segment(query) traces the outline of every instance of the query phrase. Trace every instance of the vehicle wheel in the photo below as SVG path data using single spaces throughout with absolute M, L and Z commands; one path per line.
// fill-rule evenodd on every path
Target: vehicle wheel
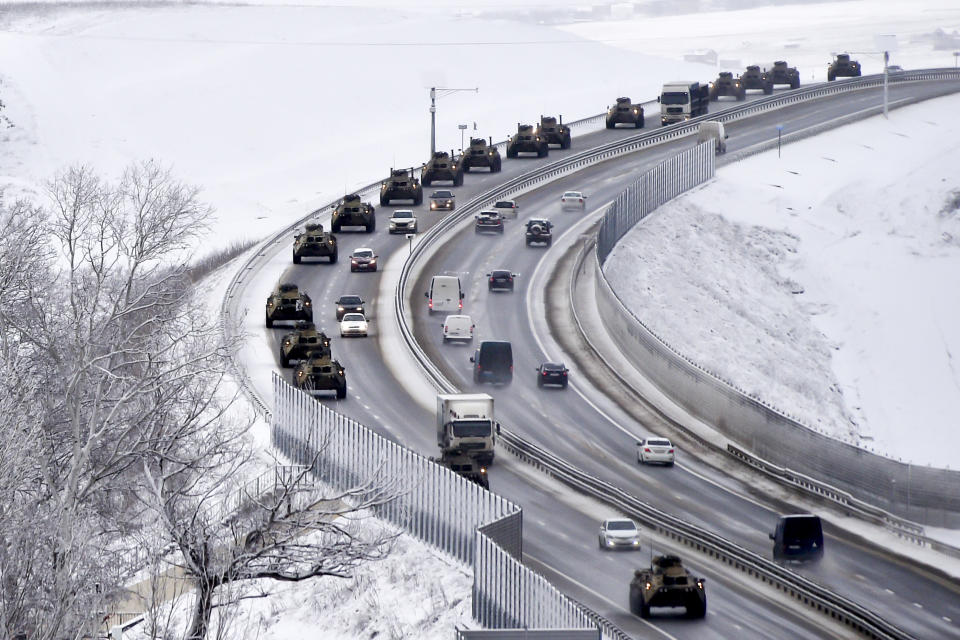
M 312 310 L 306 314 L 305 320 L 308 322 L 313 322 L 313 314 Z
M 462 172 L 461 174 L 457 175 L 454 180 L 453 182 L 454 186 L 462 186 L 464 180 Z
M 341 386 L 343 387 L 338 387 L 336 390 L 336 398 L 338 399 L 342 399 L 346 398 L 347 391 L 346 386 L 346 385 Z
M 834 81 L 836 78 L 835 74 L 833 73 L 828 73 L 827 80 L 830 81 Z
M 504 232 L 504 230 L 502 226 L 498 229 L 498 233 L 500 233 L 502 235 Z
M 643 453 L 638 453 L 638 463 L 641 464 L 646 464 L 646 462 L 642 454 Z
M 517 153 L 515 150 L 508 147 L 506 154 L 508 158 L 515 158 L 517 157 Z
M 738 93 L 736 97 L 737 101 L 741 101 L 745 100 L 746 96 L 745 91 L 741 91 L 743 92 Z
M 547 240 L 545 244 L 546 244 L 547 247 L 550 247 L 552 244 L 552 238 L 551 238 Z
M 609 120 L 607 120 L 606 123 L 606 128 L 609 129 L 614 129 L 616 124 Z
M 763 87 L 763 91 L 765 95 L 771 95 L 773 92 L 773 85 L 771 84 L 772 85 L 767 85 Z
M 418 233 L 418 227 L 416 224 L 413 228 L 412 232 L 415 234 Z
M 432 182 L 432 174 L 426 173 L 421 175 L 421 184 L 424 186 L 431 186 Z
M 643 128 L 644 126 L 644 120 L 641 116 L 641 118 L 639 118 L 635 124 L 635 128 Z
M 340 232 L 341 228 L 339 221 L 337 222 L 332 222 L 331 225 L 331 231 L 334 232 Z
M 383 206 L 387 206 L 389 202 L 389 199 L 384 197 L 382 194 L 380 197 L 380 205 Z
M 501 162 L 498 158 L 494 163 L 491 169 L 491 172 L 500 172 L 501 170 Z
M 280 355 L 281 367 L 286 368 L 290 366 L 290 362 L 289 358 L 285 355 L 282 349 L 280 351 Z
M 413 200 L 415 205 L 421 205 L 423 200 L 423 198 L 422 191 L 415 196 Z
M 351 264 L 350 271 L 352 273 L 353 273 L 357 271 L 356 267 L 352 265 Z
M 537 382 L 537 386 L 542 388 L 543 386 L 543 382 L 542 377 L 538 377 Z
M 370 223 L 366 225 L 366 231 L 367 233 L 371 233 L 375 231 L 376 227 L 376 223 L 375 219 L 370 222 Z
M 442 339 L 442 343 L 445 344 L 449 341 L 448 340 L 447 336 L 443 336 Z
M 645 602 L 641 599 L 639 605 L 639 613 L 640 617 L 645 619 L 650 617 L 650 606 Z
M 547 156 L 549 152 L 547 148 L 542 148 L 544 149 L 539 149 L 537 153 L 539 159 Z
M 475 230 L 475 234 L 479 234 L 480 232 L 479 228 L 475 227 L 474 232 Z
M 709 96 L 709 100 L 712 101 L 718 101 L 718 96 L 716 93 L 712 92 L 711 92 Z
M 666 463 L 667 468 L 668 467 L 673 467 L 675 463 L 674 461 L 670 461 Z
M 562 149 L 570 149 L 572 145 L 572 139 L 571 137 L 567 137 L 561 146 Z
M 568 380 L 564 380 L 562 383 L 562 388 L 567 388 L 568 384 Z
M 492 291 L 493 290 L 493 286 L 490 284 L 488 284 L 488 291 Z
M 790 85 L 791 89 L 796 89 L 800 87 L 800 82 L 799 78 L 795 78 L 795 79 L 791 81 Z
M 339 251 L 335 250 L 334 251 L 329 257 L 329 262 L 332 264 L 337 262 L 338 258 L 338 252 Z

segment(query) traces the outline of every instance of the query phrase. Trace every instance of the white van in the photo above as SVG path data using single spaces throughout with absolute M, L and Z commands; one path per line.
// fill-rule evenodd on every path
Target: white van
M 430 289 L 424 294 L 428 299 L 428 308 L 430 313 L 439 312 L 459 313 L 463 306 L 462 302 L 464 295 L 461 288 L 459 276 L 434 275 L 431 280 Z
M 469 342 L 473 340 L 475 325 L 469 315 L 447 315 L 442 326 L 442 332 L 443 342 L 458 340 Z
M 698 144 L 712 140 L 715 142 L 715 153 L 718 155 L 726 152 L 726 140 L 729 136 L 725 133 L 724 124 L 718 121 L 707 121 L 700 124 L 697 141 Z

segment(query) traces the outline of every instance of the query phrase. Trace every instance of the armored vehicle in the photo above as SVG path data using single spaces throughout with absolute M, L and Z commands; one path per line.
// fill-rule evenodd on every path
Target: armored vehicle
M 343 226 L 364 226 L 367 233 L 374 232 L 376 225 L 374 205 L 362 202 L 358 194 L 349 194 L 343 198 L 332 213 L 331 226 L 333 232 L 339 232 Z
M 538 131 L 531 125 L 527 125 L 518 123 L 517 129 L 517 133 L 511 136 L 507 144 L 507 149 L 506 153 L 508 158 L 516 158 L 520 152 L 536 152 L 538 157 L 547 157 L 549 150 L 547 142 L 540 136 Z
M 433 156 L 430 159 L 424 166 L 421 172 L 421 182 L 423 186 L 430 186 L 434 181 L 439 180 L 445 181 L 448 180 L 453 182 L 453 186 L 461 186 L 463 183 L 463 175 L 464 171 L 459 159 L 455 158 L 452 152 L 449 154 L 443 151 L 433 152 Z
M 304 227 L 304 231 L 295 235 L 293 250 L 293 264 L 300 264 L 303 257 L 327 257 L 330 263 L 337 263 L 338 251 L 336 238 L 333 234 L 324 231 L 322 224 L 316 223 L 307 223 Z
M 540 124 L 537 130 L 541 138 L 545 139 L 547 144 L 559 144 L 562 150 L 571 148 L 571 135 L 569 127 L 563 125 L 561 115 L 559 119 L 552 117 L 541 115 Z
M 485 489 L 489 489 L 489 483 L 486 466 L 482 465 L 475 456 L 464 454 L 445 453 L 440 459 L 435 458 L 431 458 L 431 460 L 447 467 L 459 475 L 470 481 L 474 482 Z
M 391 169 L 390 177 L 381 184 L 380 201 L 381 207 L 389 204 L 391 200 L 412 200 L 414 205 L 422 205 L 423 195 L 421 183 L 414 175 L 414 169 L 407 170 L 403 169 Z
M 489 143 L 482 138 L 471 138 L 469 148 L 461 157 L 461 163 L 465 172 L 475 167 L 488 167 L 491 173 L 501 171 L 501 158 L 499 150 L 493 145 L 491 136 Z
M 298 388 L 312 394 L 320 391 L 329 390 L 335 391 L 337 399 L 342 399 L 346 397 L 347 388 L 344 367 L 337 361 L 332 359 L 329 353 L 323 354 L 319 352 L 310 352 L 305 359 L 299 363 L 292 375 L 292 384 Z
M 609 108 L 606 117 L 606 128 L 611 129 L 615 128 L 618 123 L 631 124 L 636 128 L 642 128 L 644 125 L 644 111 L 641 105 L 632 103 L 629 97 L 620 97 L 616 99 L 616 104 Z
M 735 97 L 738 101 L 746 99 L 746 89 L 742 86 L 739 78 L 734 78 L 732 72 L 724 71 L 719 73 L 718 77 L 710 86 L 710 101 L 717 101 L 720 96 L 730 96 Z
M 552 230 L 553 224 L 549 220 L 533 218 L 526 222 L 525 241 L 526 247 L 535 244 L 544 244 L 548 247 L 552 245 Z
M 643 618 L 650 617 L 650 607 L 686 607 L 687 618 L 703 618 L 706 613 L 706 597 L 703 578 L 697 578 L 684 568 L 679 557 L 672 555 L 660 555 L 654 557 L 649 569 L 636 570 L 629 589 L 630 612 Z
M 800 78 L 798 70 L 794 67 L 789 67 L 787 62 L 783 61 L 775 61 L 772 68 L 767 71 L 768 77 L 773 85 L 779 85 L 788 84 L 792 90 L 800 87 Z
M 280 283 L 275 291 L 269 295 L 266 303 L 265 318 L 266 327 L 270 329 L 275 321 L 296 321 L 303 320 L 312 322 L 313 318 L 312 300 L 305 292 L 300 292 L 297 285 L 292 283 Z
M 749 65 L 739 79 L 743 90 L 761 89 L 767 95 L 772 94 L 773 90 L 773 85 L 765 71 L 762 71 L 758 65 Z
M 302 321 L 296 324 L 294 331 L 283 336 L 279 351 L 281 366 L 285 368 L 291 366 L 291 361 L 295 360 L 299 361 L 304 359 L 310 352 L 321 355 L 330 355 L 330 339 L 324 332 L 318 332 L 314 323 Z
M 838 77 L 857 77 L 861 76 L 861 68 L 859 62 L 850 58 L 849 54 L 838 54 L 833 62 L 828 66 L 827 75 L 828 81 L 833 81 Z

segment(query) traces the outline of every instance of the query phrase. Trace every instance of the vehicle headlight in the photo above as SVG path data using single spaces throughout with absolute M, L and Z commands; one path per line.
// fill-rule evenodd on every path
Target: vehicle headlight
M 344 309 L 344 307 L 342 306 L 338 306 L 338 311 L 343 311 Z

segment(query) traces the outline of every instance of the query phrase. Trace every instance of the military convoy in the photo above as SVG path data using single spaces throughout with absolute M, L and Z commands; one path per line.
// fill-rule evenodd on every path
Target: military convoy
M 300 361 L 306 358 L 310 352 L 317 355 L 331 355 L 330 338 L 324 333 L 317 330 L 313 322 L 302 321 L 295 324 L 295 330 L 283 336 L 280 345 L 279 351 L 281 366 L 285 368 L 290 367 L 293 360 Z
M 541 138 L 545 140 L 547 145 L 551 144 L 555 144 L 559 145 L 561 149 L 570 149 L 572 141 L 571 134 L 569 127 L 563 125 L 562 120 L 562 115 L 558 118 L 540 115 L 540 123 L 537 132 Z
M 767 75 L 772 85 L 781 85 L 788 84 L 792 90 L 800 87 L 800 76 L 798 70 L 794 67 L 789 67 L 787 62 L 781 60 L 773 62 L 773 67 L 767 71 Z
M 761 70 L 760 65 L 749 65 L 739 79 L 743 90 L 753 90 L 760 89 L 765 94 L 769 95 L 773 93 L 773 84 L 770 80 L 767 73 Z
M 518 123 L 517 128 L 517 133 L 511 136 L 507 144 L 507 149 L 506 154 L 508 158 L 517 158 L 519 152 L 535 152 L 538 157 L 547 157 L 549 150 L 548 143 L 542 138 L 537 130 L 531 125 Z
M 412 200 L 414 205 L 420 205 L 423 201 L 423 190 L 419 179 L 415 177 L 413 168 L 408 170 L 402 169 L 391 169 L 390 177 L 381 184 L 380 197 L 380 206 L 386 206 L 393 200 Z
M 704 618 L 706 613 L 706 595 L 704 585 L 705 580 L 694 576 L 683 566 L 680 558 L 673 555 L 658 555 L 653 558 L 649 569 L 639 569 L 635 571 L 629 589 L 630 612 L 643 618 L 649 618 L 651 607 L 685 607 L 687 618 Z
M 338 258 L 337 240 L 333 234 L 324 231 L 322 223 L 307 223 L 304 227 L 304 231 L 295 235 L 293 250 L 293 264 L 300 264 L 304 257 L 327 257 L 330 263 L 336 263 Z
M 345 226 L 363 226 L 367 233 L 372 233 L 376 228 L 375 210 L 372 204 L 362 202 L 358 194 L 347 194 L 338 204 L 331 215 L 331 227 L 333 232 L 339 232 Z
M 644 125 L 644 112 L 643 107 L 639 104 L 633 104 L 629 97 L 618 97 L 614 105 L 608 108 L 606 119 L 606 129 L 614 129 L 617 124 L 630 124 L 637 128 L 642 128 Z
M 858 77 L 862 74 L 859 62 L 850 58 L 849 54 L 838 54 L 833 62 L 828 65 L 827 76 L 828 81 L 833 81 L 838 77 Z
M 305 292 L 301 292 L 296 284 L 290 283 L 281 283 L 269 296 L 266 302 L 265 317 L 266 328 L 272 328 L 275 321 L 313 321 L 313 309 L 311 299 Z
M 526 221 L 525 240 L 526 247 L 535 244 L 542 244 L 548 247 L 552 246 L 552 230 L 553 224 L 549 220 L 534 218 Z
M 452 181 L 454 186 L 461 186 L 463 183 L 463 178 L 464 170 L 462 164 L 453 155 L 443 151 L 436 151 L 422 168 L 420 181 L 423 186 L 430 186 L 435 180 L 448 181 Z
M 462 155 L 460 160 L 462 167 L 465 172 L 476 167 L 488 167 L 492 173 L 501 171 L 501 158 L 500 153 L 496 146 L 492 143 L 492 136 L 489 143 L 482 138 L 470 138 L 470 148 Z
M 330 353 L 326 353 L 319 351 L 308 352 L 306 358 L 301 360 L 292 375 L 293 386 L 314 395 L 320 391 L 334 391 L 338 400 L 346 397 L 347 386 L 344 367 L 337 360 L 333 360 Z
M 729 96 L 733 97 L 738 101 L 744 100 L 746 96 L 746 89 L 743 87 L 739 78 L 734 78 L 732 72 L 726 71 L 719 72 L 718 78 L 710 85 L 709 97 L 711 101 L 716 101 L 722 96 Z

